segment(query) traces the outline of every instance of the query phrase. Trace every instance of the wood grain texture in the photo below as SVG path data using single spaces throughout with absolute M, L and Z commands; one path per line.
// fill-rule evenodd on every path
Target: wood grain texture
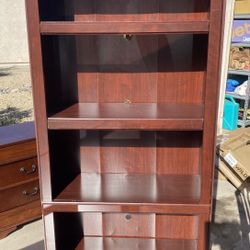
M 27 181 L 33 178 L 38 178 L 38 169 L 37 158 L 33 158 L 26 160 L 8 164 L 0 166 L 0 190 L 11 186 L 12 185 L 18 185 L 19 183 Z M 21 170 L 23 169 L 24 171 Z
M 17 161 L 21 160 L 25 160 L 31 158 L 36 157 L 37 153 L 36 152 L 36 143 L 33 139 L 25 142 L 19 145 L 17 143 L 16 145 L 14 144 L 8 147 L 6 147 L 0 148 L 0 166 L 6 164 Z
M 80 103 L 74 105 L 67 109 L 53 116 L 48 119 L 48 125 L 49 129 L 141 129 L 148 130 L 146 129 L 177 130 L 201 130 L 203 122 L 202 114 L 203 108 L 202 106 L 194 105 L 181 105 L 169 104 L 165 105 L 155 104 L 126 104 L 116 103 L 108 104 L 86 103 Z
M 11 232 L 16 229 L 17 226 L 31 221 L 37 219 L 41 217 L 41 205 L 39 200 L 37 200 L 25 205 L 17 207 L 13 209 L 0 213 L 0 236 L 2 232 L 5 232 L 5 236 Z
M 38 170 L 37 160 L 36 145 L 34 130 L 34 122 L 17 124 L 0 128 L 0 238 L 4 238 L 10 233 L 14 231 L 18 226 L 38 218 L 41 217 L 41 209 L 39 197 Z M 35 187 L 37 188 L 36 193 L 30 197 L 27 192 L 24 196 L 23 191 L 32 192 Z
M 43 69 L 42 61 L 41 40 L 39 28 L 39 19 L 38 0 L 26 0 L 26 11 L 28 31 L 29 50 L 31 66 L 32 87 L 33 93 L 34 103 L 35 117 L 36 133 L 38 154 L 39 168 L 39 172 L 41 196 L 41 200 L 51 201 L 52 195 L 50 178 L 51 180 L 50 169 L 49 149 L 48 145 L 47 122 L 46 118 L 47 114 L 45 99 L 45 91 Z
M 215 143 L 216 100 L 218 93 L 221 30 L 223 0 L 178 0 L 174 1 L 154 0 L 136 0 L 72 1 L 26 0 L 28 13 L 30 47 L 35 105 L 37 120 L 38 148 L 41 166 L 40 173 L 42 181 L 43 211 L 45 219 L 47 249 L 74 249 L 82 238 L 79 248 L 84 249 L 129 249 L 189 249 L 206 250 L 208 245 L 207 226 L 210 220 L 212 192 L 213 164 Z M 155 226 L 156 236 L 161 237 L 196 239 L 191 241 L 176 240 L 172 241 L 167 240 L 104 238 L 83 238 L 84 230 L 90 234 L 96 231 L 98 235 L 124 235 L 126 230 L 130 237 L 153 235 L 148 226 L 159 213 Z M 98 213 L 97 220 L 102 212 L 108 215 L 94 231 L 89 227 L 83 228 L 84 221 L 82 213 Z M 155 214 L 144 219 L 135 218 L 134 223 L 144 228 L 138 232 L 134 231 L 136 227 L 127 227 L 119 213 L 138 213 L 138 215 Z M 199 107 L 197 112 L 189 106 Z M 169 218 L 161 217 L 168 214 Z M 165 107 L 172 107 L 166 111 Z
M 81 172 L 86 173 L 125 173 L 165 174 L 196 175 L 200 173 L 200 157 L 202 142 L 201 140 L 202 132 L 175 132 L 131 131 L 120 131 L 114 130 L 112 131 L 82 131 L 80 145 L 81 168 Z
M 146 35 L 134 35 L 130 40 L 124 39 L 123 35 L 116 35 L 76 36 L 78 88 L 79 102 L 86 103 L 141 103 L 178 104 L 185 105 L 190 104 L 203 105 L 203 93 L 205 80 L 207 45 L 207 35 L 179 34 L 173 34 L 155 35 L 150 34 Z M 199 52 L 197 52 L 197 44 L 199 44 Z
M 144 22 L 95 22 L 73 22 L 69 21 L 65 22 L 61 21 L 59 22 L 53 21 L 48 22 L 41 22 L 40 27 L 40 31 L 42 35 L 59 35 L 92 34 L 122 34 L 126 33 L 131 34 L 141 34 L 152 33 L 156 34 L 163 33 L 186 33 L 190 32 L 197 33 L 208 32 L 209 22 L 207 21 L 198 21 L 176 22 L 172 21 L 171 23 L 163 22 L 150 22 L 152 23 Z
M 211 203 L 212 198 L 212 194 L 214 170 L 215 152 L 216 134 L 217 116 L 218 98 L 219 94 L 220 72 L 221 46 L 222 48 L 221 38 L 222 40 L 223 12 L 223 5 L 226 1 L 216 0 L 211 0 L 210 35 L 209 42 L 208 59 L 207 76 L 205 94 L 205 112 L 204 131 L 203 138 L 202 161 L 202 201 L 205 203 Z
M 133 213 L 83 213 L 83 219 L 84 235 L 87 236 L 118 237 L 127 237 L 150 238 L 173 239 L 183 239 L 194 240 L 198 238 L 199 218 L 198 216 L 174 215 L 161 214 Z
M 130 203 L 129 205 L 126 203 L 100 203 L 72 202 L 58 202 L 54 201 L 56 202 L 43 203 L 43 210 L 45 215 L 48 215 L 52 213 L 59 212 L 92 212 L 104 212 L 125 213 L 123 212 L 132 213 L 148 213 L 175 214 L 186 215 L 203 214 L 208 215 L 211 208 L 211 205 L 195 204 L 171 204 L 149 203 Z
M 81 174 L 70 184 L 65 189 L 61 194 L 56 197 L 55 201 L 62 202 L 74 202 L 74 201 L 90 203 L 114 202 L 121 203 L 170 203 L 177 204 L 184 203 L 182 204 L 198 203 L 200 198 L 200 176 L 190 175 L 157 175 L 135 174 Z
M 45 21 L 48 20 L 54 20 L 61 21 L 65 20 L 86 21 L 86 22 L 93 21 L 99 21 L 103 22 L 110 21 L 119 21 L 123 22 L 130 21 L 136 22 L 137 21 L 147 21 L 158 22 L 156 21 L 169 22 L 179 20 L 183 21 L 198 20 L 207 20 L 209 16 L 209 1 L 205 0 L 199 1 L 199 3 L 195 0 L 178 0 L 174 1 L 154 0 L 129 0 L 125 2 L 121 0 L 106 0 L 102 1 L 98 0 L 94 0 L 83 1 L 79 0 L 69 1 L 62 0 L 59 2 L 43 1 L 39 1 L 40 12 L 41 20 Z
M 199 218 L 198 216 L 175 215 L 157 215 L 156 218 L 156 237 L 158 238 L 179 239 L 189 239 L 189 240 L 193 239 L 198 239 Z
M 140 250 L 181 250 L 185 249 L 186 250 L 197 250 L 197 241 L 193 240 L 177 240 L 151 239 L 129 238 L 113 238 L 105 237 L 107 238 L 97 237 L 84 237 L 75 249 L 80 250 L 102 250 L 106 249 L 113 250 L 125 250 L 129 249 Z
M 34 179 L 29 180 L 29 182 L 25 183 L 6 189 L 0 190 L 0 198 L 1 202 L 0 211 L 1 212 L 29 203 L 36 200 L 39 200 L 39 183 L 36 177 L 34 181 Z M 28 192 L 28 194 L 24 194 L 24 192 Z M 30 194 L 33 193 L 32 195 Z

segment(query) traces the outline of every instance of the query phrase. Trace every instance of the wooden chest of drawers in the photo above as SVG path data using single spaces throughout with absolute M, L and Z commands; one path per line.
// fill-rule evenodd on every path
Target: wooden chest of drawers
M 34 125 L 33 121 L 29 123 L 0 127 L 0 239 L 3 238 L 13 231 L 20 225 L 41 217 L 41 210 L 39 194 L 38 168 L 37 163 L 36 143 L 35 138 Z

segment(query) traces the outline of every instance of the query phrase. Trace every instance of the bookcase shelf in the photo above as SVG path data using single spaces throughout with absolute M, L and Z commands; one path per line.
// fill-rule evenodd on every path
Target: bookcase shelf
M 201 187 L 200 176 L 196 175 L 176 175 L 132 174 L 91 174 L 83 173 L 78 176 L 55 198 L 54 202 L 78 202 L 82 204 L 85 202 L 89 204 L 107 203 L 122 203 L 126 204 L 135 203 L 139 204 L 148 203 L 181 204 L 198 204 L 200 197 L 200 189 Z
M 128 249 L 145 250 L 153 250 L 156 246 L 158 250 L 164 250 L 168 249 L 181 250 L 185 249 L 186 250 L 197 250 L 197 240 L 175 240 L 159 239 L 157 240 L 153 239 L 131 238 L 125 238 L 91 237 L 84 237 L 78 245 L 76 250 L 93 250 L 91 249 L 102 250 L 106 249 L 113 250 L 124 250 L 125 245 Z M 135 248 L 133 247 L 138 246 Z
M 96 103 L 78 103 L 48 118 L 48 128 L 51 129 L 141 129 L 148 130 L 152 129 L 159 130 L 202 130 L 203 126 L 203 109 L 202 105 L 176 104 L 167 104 L 139 103 L 135 104 L 109 103 L 104 103 L 100 104 Z
M 63 0 L 59 1 L 41 0 L 26 0 L 29 39 L 40 170 L 41 192 L 47 249 L 125 250 L 161 250 L 165 249 L 206 250 L 209 239 L 207 228 L 211 218 L 212 206 L 212 187 L 216 125 L 216 117 L 219 76 L 223 4 L 222 0 L 101 0 Z
M 69 35 L 82 34 L 137 34 L 144 34 L 148 33 L 152 34 L 167 33 L 191 33 L 189 32 L 198 33 L 204 33 L 208 32 L 209 26 L 209 21 L 188 21 L 184 23 L 181 21 L 177 22 L 171 21 L 173 22 L 97 22 L 99 21 L 87 22 L 55 21 L 51 21 L 49 22 L 41 22 L 40 26 L 40 30 L 42 35 L 52 35 L 65 34 Z

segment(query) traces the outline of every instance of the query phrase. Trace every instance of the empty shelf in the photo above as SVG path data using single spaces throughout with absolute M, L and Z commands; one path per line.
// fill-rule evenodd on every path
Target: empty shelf
M 168 250 L 197 250 L 197 240 L 173 240 L 157 239 L 135 238 L 113 238 L 91 237 L 84 237 L 76 248 L 78 250 L 105 250 L 103 249 L 112 250 Z
M 123 203 L 127 204 L 136 203 L 138 204 L 143 203 L 180 204 L 195 204 L 199 203 L 201 183 L 199 175 L 166 175 L 144 174 L 93 174 L 83 173 L 75 178 L 56 198 L 54 201 L 59 202 L 79 202 L 88 204 L 105 203 Z
M 72 106 L 53 116 L 48 118 L 48 125 L 49 129 L 143 129 L 148 130 L 152 129 L 167 130 L 175 129 L 176 130 L 203 130 L 203 109 L 202 105 L 171 104 L 148 104 L 142 103 L 138 104 L 108 103 L 103 104 L 93 103 L 80 103 Z

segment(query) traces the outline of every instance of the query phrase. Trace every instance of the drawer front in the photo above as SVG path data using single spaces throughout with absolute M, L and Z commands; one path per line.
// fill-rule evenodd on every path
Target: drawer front
M 16 161 L 18 161 L 35 157 L 37 156 L 36 147 L 36 142 L 35 140 L 31 140 L 29 141 L 28 141 L 12 145 L 6 147 L 0 148 L 0 165 L 2 165 L 15 162 Z
M 7 189 L 1 190 L 0 193 L 0 201 L 1 203 L 0 208 L 0 212 L 4 211 L 23 205 L 39 199 L 39 184 L 38 179 L 34 181 L 30 182 L 20 185 Z
M 160 215 L 152 213 L 148 214 L 126 213 L 83 213 L 84 236 L 96 236 L 119 237 L 143 237 L 156 238 L 177 239 L 181 239 L 196 240 L 198 237 L 199 220 L 199 216 L 175 215 Z
M 30 180 L 38 177 L 38 171 L 37 158 L 31 158 L 33 159 L 25 160 L 21 161 L 10 164 L 5 164 L 7 165 L 0 166 L 0 190 L 7 186 Z

